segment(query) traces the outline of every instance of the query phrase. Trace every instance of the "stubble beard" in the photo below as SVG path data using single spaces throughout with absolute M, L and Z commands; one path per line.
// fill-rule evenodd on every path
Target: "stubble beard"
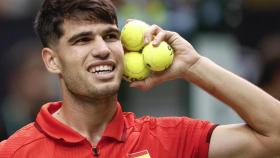
M 67 78 L 64 82 L 65 88 L 67 92 L 71 95 L 76 98 L 79 98 L 83 100 L 88 100 L 86 101 L 92 100 L 97 101 L 95 100 L 100 100 L 116 96 L 119 90 L 121 82 L 121 79 L 119 79 L 118 83 L 116 80 L 114 83 L 106 85 L 99 85 L 95 86 L 94 84 L 80 84 L 83 83 L 87 83 L 87 81 L 83 81 L 79 79 L 75 78 L 76 79 Z M 97 83 L 95 84 L 100 84 L 98 83 Z

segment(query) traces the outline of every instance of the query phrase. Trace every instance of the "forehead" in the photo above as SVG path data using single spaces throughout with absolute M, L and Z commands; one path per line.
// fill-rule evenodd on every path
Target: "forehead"
M 65 20 L 62 26 L 63 31 L 64 33 L 64 37 L 71 37 L 73 35 L 81 32 L 85 32 L 90 31 L 96 34 L 100 33 L 109 28 L 113 28 L 118 29 L 117 25 L 115 24 L 101 23 L 95 22 L 81 21 Z

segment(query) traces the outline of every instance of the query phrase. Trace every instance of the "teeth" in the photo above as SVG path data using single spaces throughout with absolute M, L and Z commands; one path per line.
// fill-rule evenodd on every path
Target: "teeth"
M 91 73 L 101 72 L 106 71 L 112 71 L 113 69 L 114 68 L 110 65 L 99 65 L 101 66 L 92 67 L 90 70 Z

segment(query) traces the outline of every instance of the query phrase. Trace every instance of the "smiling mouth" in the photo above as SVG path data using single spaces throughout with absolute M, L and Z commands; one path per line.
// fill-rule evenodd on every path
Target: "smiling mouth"
M 96 74 L 105 74 L 113 72 L 115 68 L 113 65 L 100 65 L 98 66 L 90 67 L 88 71 L 91 73 Z

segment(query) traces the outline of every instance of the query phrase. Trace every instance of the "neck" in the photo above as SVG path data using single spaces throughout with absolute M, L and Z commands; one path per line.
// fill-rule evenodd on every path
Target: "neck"
M 94 145 L 96 145 L 100 139 L 105 129 L 107 124 L 111 121 L 116 111 L 116 103 L 117 101 L 116 96 L 112 96 L 100 99 L 85 100 L 78 97 L 72 96 L 63 96 L 63 105 L 60 110 L 55 113 L 53 116 L 63 123 L 67 125 L 79 133 L 90 141 Z

